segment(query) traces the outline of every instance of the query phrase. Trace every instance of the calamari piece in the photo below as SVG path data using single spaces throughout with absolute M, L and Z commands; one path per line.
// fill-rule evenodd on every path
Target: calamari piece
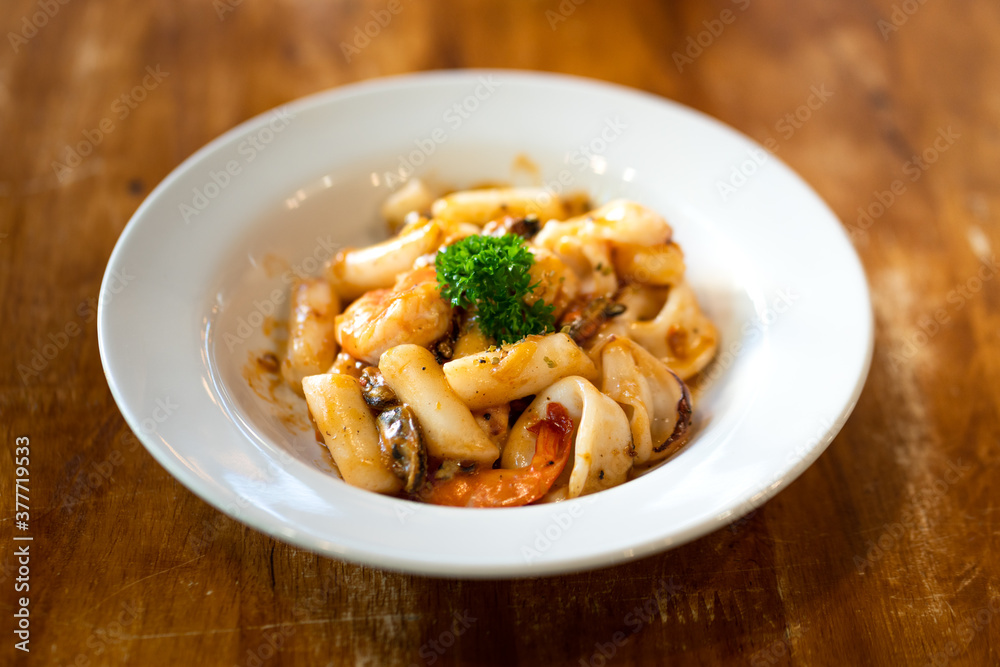
M 474 411 L 507 403 L 512 400 L 534 394 L 561 378 L 573 375 L 597 377 L 596 368 L 585 352 L 565 334 L 557 333 L 541 336 L 529 336 L 517 343 L 506 345 L 493 352 L 487 351 L 459 358 L 445 364 L 443 368 L 448 383 L 461 400 Z
M 381 208 L 381 214 L 390 224 L 393 230 L 398 230 L 405 222 L 408 214 L 415 212 L 420 213 L 429 212 L 435 198 L 433 194 L 423 181 L 414 177 L 393 193 L 386 199 Z
M 335 336 L 335 318 L 341 307 L 339 297 L 326 281 L 321 279 L 301 280 L 292 288 L 288 346 L 286 356 L 281 365 L 281 371 L 284 378 L 295 390 L 301 393 L 303 378 L 325 372 L 332 364 L 339 349 Z
M 492 188 L 460 191 L 444 196 L 433 203 L 431 210 L 434 218 L 447 222 L 462 222 L 482 225 L 505 216 L 522 217 L 533 215 L 542 221 L 564 218 L 570 213 L 563 199 L 542 188 Z
M 599 240 L 648 246 L 654 246 L 668 242 L 672 235 L 672 229 L 664 219 L 653 211 L 637 203 L 625 200 L 614 200 L 584 215 L 564 221 L 549 220 L 535 237 L 534 242 L 539 246 L 554 250 L 559 242 L 566 238 L 577 238 L 583 240 Z
M 626 338 L 612 337 L 605 342 L 598 352 L 602 377 L 601 390 L 620 404 L 629 416 L 636 465 L 659 460 L 667 456 L 687 435 L 691 422 L 691 397 L 684 382 L 662 362 L 636 343 Z
M 599 355 L 593 354 L 610 336 L 627 337 L 634 323 L 653 319 L 662 309 L 666 301 L 669 288 L 634 284 L 629 284 L 620 289 L 614 298 L 613 304 L 624 309 L 599 325 L 596 335 L 581 341 L 594 361 L 599 363 Z M 563 324 L 570 324 L 569 313 L 563 318 Z
M 364 401 L 358 381 L 348 375 L 338 374 L 322 374 L 306 377 L 302 383 L 309 409 L 339 470 L 345 481 L 353 486 L 380 493 L 396 493 L 403 487 L 403 483 L 390 469 L 383 460 L 376 423 Z
M 563 406 L 576 426 L 573 463 L 568 482 L 568 497 L 572 498 L 606 489 L 624 483 L 633 464 L 630 424 L 623 410 L 614 400 L 603 394 L 585 378 L 572 376 L 560 380 L 541 392 L 516 422 L 505 446 L 502 459 L 502 467 L 510 469 L 521 468 L 529 464 L 534 452 L 534 439 L 528 429 L 544 415 L 549 405 L 554 402 Z
M 718 347 L 718 332 L 712 322 L 704 315 L 691 288 L 686 281 L 670 288 L 666 302 L 653 320 L 633 322 L 628 328 L 627 335 L 655 356 L 659 358 L 683 380 L 687 380 L 705 368 L 715 355 Z
M 437 249 L 444 240 L 444 231 L 441 226 L 431 220 L 403 230 L 401 234 L 386 241 L 360 249 L 348 248 L 341 250 L 325 266 L 325 276 L 341 297 L 350 301 L 372 290 L 388 288 L 394 284 L 400 274 L 411 269 L 418 258 Z
M 379 369 L 388 385 L 401 401 L 412 409 L 418 419 L 425 438 L 428 453 L 435 458 L 491 463 L 499 457 L 499 450 L 479 427 L 470 410 L 453 391 L 431 352 L 424 348 L 413 344 L 405 344 L 391 348 L 383 354 L 379 362 Z

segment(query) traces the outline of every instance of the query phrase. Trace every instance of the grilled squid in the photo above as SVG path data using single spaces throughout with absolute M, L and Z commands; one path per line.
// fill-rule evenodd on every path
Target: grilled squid
M 563 378 L 540 393 L 516 422 L 503 452 L 502 467 L 515 470 L 530 464 L 534 449 L 534 438 L 528 429 L 542 418 L 551 403 L 560 403 L 564 408 L 575 426 L 574 457 L 568 483 L 568 497 L 572 498 L 602 490 L 623 483 L 633 463 L 630 425 L 622 408 L 613 400 L 599 391 L 592 383 L 580 376 Z
M 685 383 L 660 360 L 627 338 L 610 337 L 596 352 L 600 361 L 602 391 L 623 407 L 628 415 L 635 454 L 635 464 L 641 464 L 656 461 L 665 457 L 675 449 L 674 445 L 682 443 L 691 425 L 691 397 Z

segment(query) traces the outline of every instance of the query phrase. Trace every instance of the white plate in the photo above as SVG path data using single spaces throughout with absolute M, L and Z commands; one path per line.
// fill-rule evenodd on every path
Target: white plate
M 752 156 L 757 144 L 709 117 L 663 99 L 615 86 L 571 77 L 503 71 L 461 71 L 404 76 L 348 86 L 302 99 L 237 126 L 186 160 L 143 203 L 123 232 L 107 267 L 99 307 L 100 350 L 112 393 L 130 426 L 161 465 L 194 492 L 226 514 L 282 540 L 329 556 L 389 569 L 455 577 L 535 576 L 591 568 L 643 556 L 698 538 L 752 510 L 797 477 L 830 443 L 857 401 L 869 366 L 873 336 L 869 296 L 861 265 L 833 213 L 804 182 L 774 157 Z M 301 418 L 298 426 L 251 390 L 242 373 L 253 355 L 269 345 L 260 325 L 288 288 L 282 260 L 313 273 L 336 246 L 374 241 L 384 233 L 376 211 L 400 174 L 411 170 L 457 187 L 485 181 L 531 181 L 530 169 L 512 168 L 520 153 L 531 157 L 545 183 L 589 191 L 597 201 L 626 196 L 665 214 L 685 252 L 691 283 L 722 334 L 720 354 L 696 403 L 697 436 L 676 458 L 634 481 L 592 496 L 557 504 L 510 509 L 472 510 L 421 505 L 350 488 L 331 473 L 327 456 Z M 724 200 L 719 183 L 729 181 L 735 168 L 751 175 Z

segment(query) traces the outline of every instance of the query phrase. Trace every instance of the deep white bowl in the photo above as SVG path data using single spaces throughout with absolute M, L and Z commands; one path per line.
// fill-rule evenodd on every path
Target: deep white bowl
M 451 577 L 535 576 L 596 567 L 650 554 L 699 537 L 751 511 L 798 476 L 831 442 L 858 399 L 870 363 L 873 337 L 870 301 L 862 268 L 835 215 L 797 175 L 750 140 L 709 117 L 658 97 L 603 83 L 563 76 L 507 71 L 455 71 L 388 78 L 319 93 L 249 120 L 196 152 L 159 185 L 133 216 L 115 248 L 106 272 L 99 307 L 100 350 L 109 384 L 126 420 L 155 458 L 192 491 L 230 516 L 277 538 L 326 555 L 384 568 Z M 562 503 L 511 509 L 473 510 L 423 505 L 353 489 L 335 477 L 304 416 L 304 404 L 276 405 L 252 390 L 245 373 L 255 355 L 270 346 L 261 322 L 285 310 L 289 271 L 315 273 L 337 247 L 376 241 L 385 234 L 377 208 L 395 185 L 413 173 L 459 187 L 489 181 L 541 181 L 554 189 L 586 189 L 597 202 L 625 196 L 653 208 L 668 218 L 686 255 L 690 281 L 721 332 L 720 354 L 696 403 L 697 435 L 679 455 L 648 474 L 609 491 Z M 538 168 L 525 168 L 525 154 Z

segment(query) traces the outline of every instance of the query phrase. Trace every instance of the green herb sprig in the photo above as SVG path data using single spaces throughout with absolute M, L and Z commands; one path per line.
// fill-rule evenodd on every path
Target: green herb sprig
M 441 295 L 453 305 L 475 310 L 481 330 L 500 344 L 518 341 L 528 335 L 545 333 L 554 330 L 554 307 L 540 298 L 530 305 L 524 300 L 539 284 L 532 285 L 530 272 L 534 259 L 521 237 L 512 233 L 497 237 L 477 235 L 467 237 L 438 252 L 435 263 Z

